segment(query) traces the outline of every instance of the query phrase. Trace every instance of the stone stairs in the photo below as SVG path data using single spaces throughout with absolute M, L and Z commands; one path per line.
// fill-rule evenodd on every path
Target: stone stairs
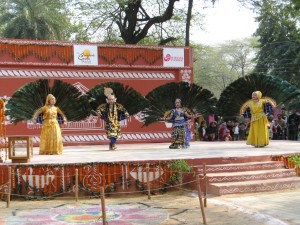
M 222 164 L 206 165 L 207 181 L 208 179 L 207 191 L 209 194 L 218 195 L 245 193 L 260 192 L 271 191 L 294 188 L 300 188 L 300 177 L 296 173 L 295 169 L 285 169 L 282 161 L 264 161 L 262 162 L 252 162 L 234 163 Z M 198 174 L 203 174 L 203 166 L 196 166 L 195 168 Z

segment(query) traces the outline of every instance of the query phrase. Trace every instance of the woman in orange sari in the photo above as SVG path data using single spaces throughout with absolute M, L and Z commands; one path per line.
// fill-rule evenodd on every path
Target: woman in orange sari
M 33 121 L 36 122 L 37 118 L 38 115 L 42 113 L 43 115 L 42 129 L 41 133 L 40 142 L 40 150 L 39 154 L 42 155 L 58 155 L 62 154 L 63 147 L 61 129 L 57 119 L 59 113 L 63 117 L 63 121 L 66 122 L 66 117 L 63 113 L 59 108 L 55 106 L 56 101 L 55 97 L 51 94 L 48 94 L 47 96 L 45 105 L 38 110 L 37 110 L 35 114 L 34 113 Z

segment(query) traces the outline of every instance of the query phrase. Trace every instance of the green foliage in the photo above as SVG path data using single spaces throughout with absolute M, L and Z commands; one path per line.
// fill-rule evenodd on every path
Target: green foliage
M 39 40 L 64 40 L 68 38 L 69 33 L 67 32 L 70 25 L 70 21 L 68 17 L 69 13 L 64 0 L 29 0 L 31 1 L 23 0 L 0 0 L 1 9 L 0 17 L 0 21 L 3 27 L 2 32 L 2 37 L 11 38 L 15 38 Z
M 145 116 L 145 126 L 160 121 L 166 111 L 170 110 L 174 107 L 174 103 L 177 98 L 180 98 L 182 102 L 182 106 L 192 110 L 193 113 L 199 113 L 203 115 L 207 115 L 211 113 L 215 110 L 215 105 L 217 100 L 211 92 L 195 84 L 190 84 L 186 82 L 182 82 L 176 83 L 177 82 L 172 82 L 160 86 L 154 89 L 146 95 L 146 99 L 147 99 L 149 103 L 149 107 L 144 110 Z
M 255 6 L 259 15 L 256 20 L 259 22 L 259 27 L 256 32 L 256 36 L 258 36 L 260 44 L 257 59 L 256 71 L 263 74 L 271 73 L 272 74 L 286 80 L 295 85 L 300 86 L 300 30 L 299 26 L 300 12 L 297 8 L 297 5 L 292 4 L 289 0 L 276 1 L 274 0 L 264 0 L 259 2 Z M 294 0 L 294 4 L 298 4 L 298 2 Z
M 192 170 L 192 166 L 191 166 L 184 160 L 173 160 L 171 163 L 171 167 L 172 171 L 186 172 L 190 172 Z
M 254 46 L 256 39 L 244 39 L 246 40 L 234 41 L 230 41 L 213 47 L 209 46 L 199 45 L 193 45 L 194 64 L 194 77 L 195 83 L 207 89 L 212 91 L 216 97 L 219 97 L 223 90 L 231 83 L 237 79 L 244 76 L 248 74 L 253 70 L 254 66 L 253 61 L 255 53 L 255 49 Z
M 192 170 L 192 166 L 191 166 L 184 160 L 175 160 L 171 162 L 170 166 L 173 172 L 173 173 L 170 177 L 170 184 L 173 185 L 179 182 L 181 182 L 182 178 L 182 172 L 190 172 Z
M 185 31 L 187 3 L 177 4 L 178 0 L 163 1 L 165 0 L 152 1 L 154 0 L 145 1 L 141 0 L 129 1 L 112 0 L 102 1 L 90 0 L 92 1 L 81 1 L 75 3 L 76 10 L 78 13 L 77 19 L 85 24 L 87 36 L 92 37 L 93 40 L 102 41 L 109 43 L 116 41 L 119 43 L 121 39 L 123 43 L 132 44 L 164 44 L 166 43 L 176 45 L 178 39 L 180 43 L 183 43 Z M 194 23 L 201 21 L 200 14 L 194 11 L 192 19 Z
M 295 165 L 296 166 L 300 166 L 300 155 L 299 154 L 296 154 L 289 156 L 288 159 L 289 162 L 293 162 Z

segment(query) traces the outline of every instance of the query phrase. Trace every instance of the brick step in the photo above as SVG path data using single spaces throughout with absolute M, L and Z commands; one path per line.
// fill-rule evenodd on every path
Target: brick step
M 263 170 L 271 170 L 284 168 L 284 166 L 283 162 L 279 161 L 265 161 L 263 162 L 256 162 L 240 163 L 224 164 L 206 165 L 206 173 L 211 173 L 230 172 L 246 171 Z M 195 167 L 194 165 L 194 170 L 198 173 L 202 174 L 203 172 L 203 166 L 201 165 L 196 165 Z
M 297 175 L 295 169 L 276 169 L 274 170 L 259 170 L 253 171 L 233 172 L 213 173 L 207 174 L 208 179 L 209 183 L 228 182 L 250 181 L 253 180 L 263 180 L 280 178 L 287 177 L 294 177 Z
M 296 188 L 300 188 L 300 177 L 290 177 L 286 178 L 281 178 L 275 179 L 261 180 L 249 181 L 235 182 L 217 183 L 213 183 L 208 185 L 208 193 L 216 195 L 236 194 L 239 193 L 247 193 L 260 192 L 273 191 L 287 189 Z

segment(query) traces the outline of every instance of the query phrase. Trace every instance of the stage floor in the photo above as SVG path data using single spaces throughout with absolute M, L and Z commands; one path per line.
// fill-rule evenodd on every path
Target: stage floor
M 65 146 L 62 155 L 39 155 L 39 148 L 35 147 L 33 156 L 28 164 L 56 164 L 100 162 L 149 161 L 153 160 L 158 161 L 180 159 L 202 159 L 236 157 L 284 155 L 297 153 L 300 154 L 300 142 L 296 141 L 278 141 L 272 140 L 269 145 L 263 148 L 255 148 L 252 146 L 246 145 L 245 141 L 227 142 L 198 142 L 200 141 L 191 142 L 190 148 L 186 149 L 169 149 L 169 143 L 118 144 L 118 149 L 115 151 L 108 151 L 108 145 Z M 11 160 L 8 159 L 0 165 L 6 164 L 10 164 Z

